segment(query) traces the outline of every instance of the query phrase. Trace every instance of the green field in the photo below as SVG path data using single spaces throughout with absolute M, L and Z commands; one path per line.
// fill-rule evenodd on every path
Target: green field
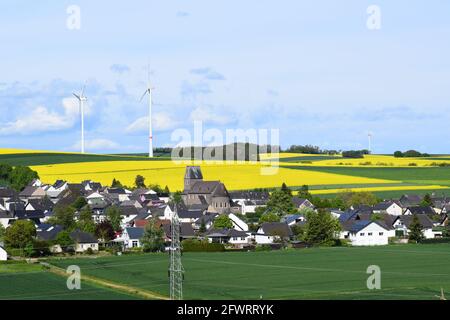
M 105 155 L 66 153 L 18 153 L 16 154 L 0 154 L 0 163 L 4 163 L 16 166 L 18 165 L 27 166 L 72 163 L 105 161 L 146 161 L 165 160 L 170 158 L 156 157 L 152 158 L 136 155 L 135 156 L 129 155 Z
M 0 300 L 114 300 L 137 299 L 136 297 L 102 287 L 92 285 L 85 283 L 81 283 L 81 290 L 68 290 L 66 284 L 66 278 L 54 274 L 44 270 L 38 265 L 16 264 L 8 264 L 0 263 Z
M 261 252 L 207 253 L 185 253 L 182 258 L 185 270 L 184 299 L 259 299 L 262 295 L 263 299 L 434 299 L 442 287 L 446 293 L 450 292 L 450 245 L 402 245 L 366 248 L 322 248 Z M 73 264 L 79 265 L 83 273 L 100 278 L 156 292 L 164 295 L 168 295 L 168 256 L 164 254 L 147 254 L 92 259 L 56 260 L 52 264 L 63 267 Z M 368 276 L 366 272 L 368 265 L 379 265 L 382 275 L 381 290 L 368 290 L 366 286 Z

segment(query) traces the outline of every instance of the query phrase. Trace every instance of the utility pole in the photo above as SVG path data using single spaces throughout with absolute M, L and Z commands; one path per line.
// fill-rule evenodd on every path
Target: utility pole
M 174 212 L 172 216 L 171 223 L 171 236 L 170 259 L 170 266 L 169 270 L 170 280 L 170 300 L 183 300 L 183 276 L 184 270 L 181 261 L 181 255 L 180 232 L 180 223 L 179 218 L 177 212 L 177 205 L 175 202 L 174 207 Z

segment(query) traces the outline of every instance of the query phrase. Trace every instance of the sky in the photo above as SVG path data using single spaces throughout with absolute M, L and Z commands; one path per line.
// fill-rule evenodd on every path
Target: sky
M 140 99 L 147 85 L 149 66 L 153 95 L 154 143 L 156 147 L 170 147 L 177 143 L 172 136 L 177 128 L 193 131 L 194 121 L 202 121 L 204 129 L 216 129 L 225 134 L 226 129 L 279 129 L 279 144 L 284 148 L 294 144 L 313 144 L 325 149 L 346 150 L 368 148 L 368 132 L 372 133 L 372 152 L 391 153 L 396 150 L 416 149 L 428 153 L 450 153 L 450 58 L 450 2 L 446 0 L 417 1 L 413 0 L 381 1 L 350 0 L 344 1 L 325 0 L 311 1 L 224 0 L 102 1 L 4 0 L 0 4 L 0 148 L 76 151 L 80 149 L 80 118 L 78 102 L 71 94 L 86 84 L 85 93 L 88 99 L 85 118 L 86 151 L 94 153 L 134 153 L 147 151 L 148 138 L 148 108 L 145 100 Z M 379 9 L 376 16 L 368 8 L 373 5 Z M 379 28 L 369 28 L 374 18 Z M 80 9 L 78 17 L 72 7 Z

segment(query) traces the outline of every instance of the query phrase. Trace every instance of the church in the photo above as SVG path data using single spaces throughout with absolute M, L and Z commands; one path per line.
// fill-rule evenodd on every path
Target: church
M 204 181 L 200 166 L 187 166 L 184 178 L 184 190 L 182 196 L 184 204 L 188 207 L 204 207 L 209 212 L 215 212 L 220 214 L 225 213 L 230 213 L 232 205 L 232 202 L 229 194 L 224 184 L 219 181 Z

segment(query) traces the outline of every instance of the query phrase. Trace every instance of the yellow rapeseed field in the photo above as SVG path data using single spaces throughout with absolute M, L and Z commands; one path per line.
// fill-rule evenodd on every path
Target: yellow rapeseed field
M 105 161 L 101 162 L 72 163 L 51 165 L 33 166 L 32 169 L 38 172 L 43 182 L 52 183 L 57 179 L 62 179 L 72 182 L 80 182 L 89 178 L 109 186 L 113 178 L 120 180 L 123 184 L 132 186 L 136 175 L 140 174 L 145 177 L 147 184 L 158 184 L 163 187 L 167 185 L 172 190 L 182 190 L 183 180 L 186 164 L 176 164 L 171 161 Z M 278 172 L 274 175 L 262 175 L 261 170 L 265 164 L 240 164 L 228 162 L 221 164 L 216 164 L 204 161 L 200 163 L 205 180 L 219 180 L 225 183 L 228 189 L 232 190 L 273 187 L 278 187 L 284 182 L 289 186 L 312 185 L 345 184 L 357 184 L 398 183 L 398 181 L 376 179 L 302 170 L 296 170 L 285 168 L 278 168 Z

